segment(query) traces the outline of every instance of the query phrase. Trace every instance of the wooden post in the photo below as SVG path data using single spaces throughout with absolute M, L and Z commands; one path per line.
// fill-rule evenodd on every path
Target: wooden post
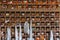
M 44 35 L 42 33 L 40 36 L 40 40 L 44 40 Z

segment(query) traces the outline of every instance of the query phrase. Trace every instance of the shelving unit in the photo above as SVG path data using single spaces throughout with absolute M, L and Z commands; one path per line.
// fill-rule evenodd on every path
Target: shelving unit
M 28 36 L 29 35 L 25 34 L 23 30 L 24 30 L 23 26 L 25 22 L 26 21 L 30 22 L 30 17 L 32 21 L 33 20 L 32 26 L 33 30 L 33 36 L 34 40 L 38 40 L 39 37 L 39 40 L 41 39 L 42 40 L 41 38 L 42 32 L 44 37 L 46 40 L 49 40 L 50 36 L 50 30 L 53 30 L 54 34 L 54 40 L 56 40 L 57 36 L 58 37 L 60 38 L 60 4 L 59 6 L 60 2 L 59 0 L 52 0 L 54 1 L 50 0 L 40 0 L 42 1 L 38 0 L 33 1 L 31 0 L 32 1 L 24 0 L 26 1 L 22 0 L 5 0 L 7 1 L 0 0 L 0 33 L 1 37 L 0 35 L 0 40 L 6 40 L 6 35 L 7 31 L 6 33 L 7 27 L 10 27 L 11 31 L 11 36 L 12 34 L 11 39 L 11 40 L 15 40 L 15 24 L 17 23 L 21 23 L 22 27 L 22 31 L 23 39 L 25 39 L 26 40 Z M 5 20 L 9 20 L 9 22 L 7 23 L 5 23 Z M 55 34 L 58 33 L 59 33 L 59 35 Z M 18 29 L 19 29 L 19 28 L 18 27 Z

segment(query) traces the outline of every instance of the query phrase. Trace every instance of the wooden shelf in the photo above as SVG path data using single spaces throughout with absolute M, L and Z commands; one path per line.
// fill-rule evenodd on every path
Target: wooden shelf
M 54 33 L 54 40 L 56 40 L 57 37 L 60 37 L 60 5 L 59 4 L 60 4 L 60 1 L 58 2 L 58 0 L 51 1 L 51 0 L 50 1 L 47 1 L 47 0 L 44 1 L 44 0 L 41 0 L 41 1 L 37 0 L 36 1 L 31 1 L 31 2 L 26 1 L 25 2 L 21 0 L 19 1 L 19 0 L 8 0 L 5 2 L 2 1 L 2 0 L 0 0 L 0 25 L 2 25 L 2 27 L 0 27 L 0 33 L 2 33 L 2 35 L 0 34 L 0 40 L 3 40 L 3 39 L 6 40 L 6 34 L 7 34 L 7 27 L 10 27 L 11 30 L 11 34 L 12 36 L 11 36 L 11 40 L 13 40 L 14 39 L 15 40 L 15 26 L 17 23 L 21 23 L 21 26 L 22 26 L 22 36 L 23 36 L 23 39 L 27 40 L 28 37 L 30 36 L 27 34 L 24 33 L 24 23 L 25 23 L 25 21 L 28 21 L 30 23 L 30 19 L 34 21 L 32 22 L 32 29 L 33 29 L 33 38 L 34 38 L 34 40 L 36 40 L 37 38 L 40 38 L 41 35 L 44 34 L 44 37 L 46 40 L 49 40 L 50 37 L 50 30 L 53 30 Z M 5 23 L 6 20 L 9 20 L 9 22 Z M 58 35 L 56 35 L 56 32 L 58 32 L 59 34 Z M 19 28 L 18 29 L 19 30 Z M 40 40 L 40 39 L 39 40 Z

